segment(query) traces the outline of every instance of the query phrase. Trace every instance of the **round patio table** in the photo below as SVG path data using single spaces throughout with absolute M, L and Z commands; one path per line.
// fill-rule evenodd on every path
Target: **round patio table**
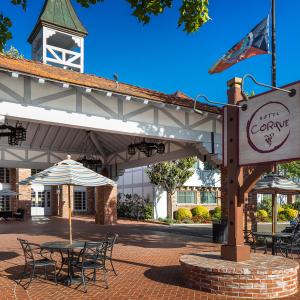
M 266 238 L 272 238 L 272 255 L 275 255 L 276 253 L 276 242 L 281 239 L 288 238 L 292 237 L 293 234 L 292 233 L 278 232 L 280 233 L 264 232 L 252 232 L 253 235 Z
M 73 257 L 74 250 L 77 249 L 81 250 L 84 248 L 85 242 L 86 241 L 75 241 L 71 244 L 67 241 L 56 241 L 52 242 L 46 242 L 41 244 L 40 247 L 53 253 L 54 252 L 59 252 L 61 256 L 62 260 L 61 266 L 59 271 L 57 275 L 61 272 L 63 266 L 65 263 L 68 267 L 68 279 L 64 282 L 72 284 L 71 283 L 71 281 L 74 280 L 73 275 L 72 264 L 71 264 Z M 63 254 L 65 251 L 67 254 L 67 258 L 64 257 Z

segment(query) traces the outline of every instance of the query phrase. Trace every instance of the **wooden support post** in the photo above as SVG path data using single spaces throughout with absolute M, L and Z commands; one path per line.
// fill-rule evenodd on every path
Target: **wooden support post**
M 272 233 L 276 233 L 277 229 L 277 196 L 276 194 L 272 194 Z
M 223 141 L 227 144 L 227 195 L 228 217 L 228 241 L 226 245 L 222 245 L 221 250 L 221 255 L 223 259 L 234 261 L 241 261 L 250 259 L 250 246 L 244 245 L 243 222 L 243 215 L 244 199 L 240 199 L 240 188 L 243 184 L 243 168 L 239 167 L 238 156 L 238 142 L 239 144 L 238 135 L 238 118 L 239 108 L 237 107 L 227 106 L 227 124 L 224 125 L 227 127 L 227 141 Z M 234 78 L 227 83 L 229 88 L 228 91 L 228 103 L 235 104 L 242 99 L 241 94 L 241 78 Z

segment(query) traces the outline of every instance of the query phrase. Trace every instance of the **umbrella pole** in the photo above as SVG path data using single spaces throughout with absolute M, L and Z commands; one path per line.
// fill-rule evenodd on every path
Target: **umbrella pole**
M 272 233 L 276 233 L 277 229 L 277 194 L 272 194 Z
M 69 239 L 71 245 L 72 243 L 72 215 L 71 202 L 71 198 L 70 185 L 68 185 L 68 200 L 69 216 Z

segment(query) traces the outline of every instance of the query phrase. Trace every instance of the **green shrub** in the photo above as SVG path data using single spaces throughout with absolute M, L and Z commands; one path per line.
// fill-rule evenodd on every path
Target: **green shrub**
M 200 206 L 197 206 L 192 209 L 191 210 L 192 215 L 195 216 L 199 216 L 204 218 L 208 218 L 209 220 L 210 214 L 209 216 L 209 211 L 207 207 L 199 205 Z
M 279 206 L 277 210 L 279 215 L 281 213 L 284 212 L 284 208 L 280 206 Z
M 179 208 L 175 213 L 175 218 L 176 220 L 180 220 L 181 221 L 186 219 L 190 219 L 192 218 L 192 214 L 190 210 L 186 208 Z
M 145 205 L 143 210 L 144 214 L 144 219 L 148 220 L 153 219 L 153 215 L 154 209 L 153 211 L 153 206 L 152 204 L 149 204 Z
M 286 217 L 287 220 L 290 221 L 296 219 L 298 215 L 298 211 L 294 209 L 290 208 L 286 208 L 284 211 L 284 213 Z
M 285 210 L 284 210 L 279 213 L 278 214 L 278 218 L 276 218 L 280 221 L 287 221 L 287 216 L 286 218 Z
M 267 222 L 268 220 L 268 216 L 269 218 L 268 212 L 265 210 L 261 209 L 257 211 L 257 221 L 262 222 Z
M 270 198 L 266 198 L 262 200 L 261 203 L 258 204 L 258 210 L 264 210 L 269 214 L 267 215 L 271 215 L 272 211 L 272 199 Z
M 218 206 L 216 207 L 214 208 L 216 209 L 211 210 L 210 213 L 211 218 L 215 221 L 220 221 L 221 219 L 221 208 L 222 207 Z
M 297 202 L 293 203 L 292 207 L 293 206 L 292 208 L 297 210 L 300 211 L 300 201 L 295 201 Z

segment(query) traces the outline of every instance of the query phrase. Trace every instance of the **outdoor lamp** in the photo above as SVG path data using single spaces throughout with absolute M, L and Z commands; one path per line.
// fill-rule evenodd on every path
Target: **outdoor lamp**
M 11 145 L 18 145 L 18 139 L 17 141 L 15 131 L 11 131 L 10 135 L 8 137 L 8 144 Z
M 163 143 L 159 143 L 157 146 L 157 153 L 159 154 L 163 154 L 165 151 L 165 145 Z
M 147 157 L 151 157 L 153 153 L 153 149 L 151 148 L 147 148 L 145 152 L 144 152 Z
M 131 143 L 128 147 L 128 154 L 131 155 L 135 155 L 136 154 L 136 150 L 134 145 L 132 144 Z
M 19 141 L 25 141 L 26 139 L 26 130 L 22 125 L 20 122 L 17 122 L 16 126 L 15 131 L 16 140 Z

